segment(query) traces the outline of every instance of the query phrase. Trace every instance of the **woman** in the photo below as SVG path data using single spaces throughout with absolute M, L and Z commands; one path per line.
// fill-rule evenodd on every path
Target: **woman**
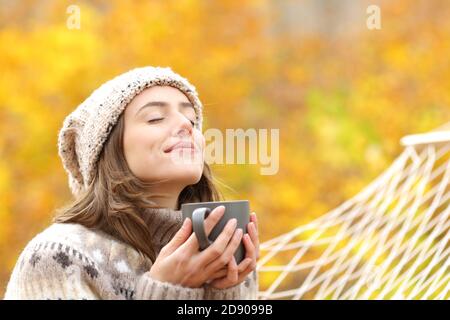
M 59 211 L 51 225 L 31 240 L 19 257 L 6 290 L 5 299 L 256 299 L 258 287 L 256 265 L 259 253 L 259 245 L 256 216 L 253 212 L 246 231 L 238 229 L 231 219 L 217 240 L 201 252 L 189 218 L 182 222 L 181 203 L 222 200 L 213 183 L 209 167 L 204 161 L 205 142 L 202 133 L 202 106 L 194 86 L 169 68 L 145 67 L 131 70 L 107 82 L 96 90 L 65 119 L 58 141 L 59 151 L 75 201 Z M 208 234 L 224 213 L 224 206 L 219 206 L 204 221 Z M 242 239 L 246 249 L 246 258 L 237 266 L 233 254 Z

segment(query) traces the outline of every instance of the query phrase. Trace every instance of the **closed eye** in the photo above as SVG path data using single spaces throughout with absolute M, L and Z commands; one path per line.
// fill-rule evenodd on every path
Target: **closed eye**
M 190 121 L 193 127 L 197 126 L 196 125 L 196 121 L 195 120 L 191 120 L 190 118 L 186 116 L 186 119 Z
M 156 119 L 152 119 L 148 121 L 147 122 L 151 123 L 160 121 L 164 119 L 165 118 L 154 118 Z
M 149 120 L 146 122 L 150 123 L 154 123 L 162 120 L 165 118 L 156 118 L 154 119 Z M 195 126 L 196 125 L 196 121 L 190 120 L 189 118 L 190 123 L 191 121 L 192 126 Z

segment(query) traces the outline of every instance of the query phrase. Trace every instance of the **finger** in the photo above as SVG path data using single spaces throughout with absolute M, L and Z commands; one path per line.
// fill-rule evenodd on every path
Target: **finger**
M 238 273 L 240 274 L 244 272 L 250 265 L 252 261 L 250 258 L 245 258 L 238 266 Z
M 252 268 L 251 263 L 244 271 L 240 273 L 238 278 L 238 282 L 240 282 L 244 281 L 245 278 L 253 271 L 254 271 L 254 268 Z
M 207 269 L 212 271 L 220 268 L 228 263 L 236 251 L 241 242 L 243 233 L 242 229 L 238 229 L 234 232 L 233 236 L 224 250 L 222 255 L 220 257 L 213 259 L 207 267 Z
M 250 221 L 254 223 L 256 231 L 257 236 L 258 234 L 258 220 L 255 212 L 252 212 L 251 216 L 250 217 Z
M 200 255 L 201 255 L 202 263 L 206 265 L 219 258 L 224 252 L 227 246 L 234 234 L 237 224 L 237 220 L 233 218 L 228 221 L 225 227 L 220 234 L 210 246 L 206 249 L 202 251 Z
M 243 281 L 253 269 L 251 267 L 251 261 L 253 261 L 249 258 L 245 258 L 237 268 L 237 279 L 235 276 L 234 278 L 228 275 L 226 276 L 228 277 L 220 278 L 216 279 L 211 282 L 212 285 L 217 288 L 227 288 Z M 236 262 L 234 255 L 232 261 L 230 259 L 229 268 L 233 263 L 235 266 Z M 244 271 L 242 272 L 239 271 L 240 266 L 244 268 Z
M 174 252 L 177 248 L 184 244 L 190 236 L 192 231 L 192 221 L 188 218 L 186 218 L 183 223 L 183 224 L 172 239 L 169 242 L 160 252 L 164 255 L 169 255 Z
M 227 279 L 232 283 L 233 283 L 237 282 L 238 278 L 238 270 L 235 258 L 233 256 L 228 265 L 228 270 Z
M 260 258 L 259 257 L 259 239 L 256 228 L 254 222 L 250 222 L 247 226 L 248 233 L 254 245 L 256 254 L 256 259 Z
M 258 224 L 258 220 L 257 216 L 255 212 L 252 212 L 250 219 L 254 224 L 255 226 L 256 231 L 256 235 L 258 240 L 255 246 L 256 246 L 256 250 L 257 254 L 256 253 L 256 257 L 258 260 L 260 256 L 259 243 L 259 233 Z
M 243 240 L 246 252 L 246 258 L 251 258 L 251 259 L 256 261 L 256 256 L 255 247 L 249 235 L 247 234 L 245 234 L 243 238 Z
M 256 244 L 258 239 L 257 240 L 256 228 L 254 222 L 249 222 L 251 223 L 247 224 L 247 232 L 249 235 L 254 244 Z
M 205 220 L 205 228 L 206 236 L 210 234 L 212 230 L 217 224 L 223 216 L 225 212 L 225 206 L 221 205 L 213 209 L 211 213 L 209 215 Z
M 212 280 L 213 280 L 225 277 L 226 276 L 228 272 L 228 268 L 224 268 L 220 270 L 215 272 L 210 278 Z
M 250 258 L 246 258 L 237 266 L 238 270 L 238 274 L 240 278 L 243 272 L 247 272 L 247 274 L 253 269 L 249 268 L 250 266 L 252 261 Z M 217 271 L 210 277 L 213 279 L 215 279 L 223 277 L 227 275 L 228 271 L 228 267 L 224 268 L 223 268 L 218 271 Z
M 225 211 L 225 206 L 221 205 L 213 209 L 206 219 L 204 223 L 205 227 L 205 232 L 208 237 L 210 233 L 215 225 L 219 222 L 223 215 Z M 192 251 L 198 251 L 199 249 L 199 245 L 197 237 L 196 237 L 194 233 L 193 236 L 189 238 L 186 244 Z

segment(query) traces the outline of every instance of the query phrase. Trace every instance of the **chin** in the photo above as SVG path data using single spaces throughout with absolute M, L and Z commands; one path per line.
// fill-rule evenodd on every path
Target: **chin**
M 200 171 L 198 167 L 186 166 L 182 167 L 184 168 L 179 168 L 175 169 L 172 173 L 172 177 L 177 180 L 183 181 L 184 182 L 188 185 L 195 184 L 200 181 L 202 175 L 202 171 Z

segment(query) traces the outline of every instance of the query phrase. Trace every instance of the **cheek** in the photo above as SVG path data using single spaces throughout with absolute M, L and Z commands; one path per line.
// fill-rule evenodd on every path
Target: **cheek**
M 143 130 L 135 130 L 124 135 L 124 150 L 125 156 L 130 166 L 142 166 L 149 165 L 148 162 L 154 159 L 160 159 L 162 150 L 159 146 L 163 144 L 158 144 L 159 135 L 155 133 L 149 132 L 143 132 Z

